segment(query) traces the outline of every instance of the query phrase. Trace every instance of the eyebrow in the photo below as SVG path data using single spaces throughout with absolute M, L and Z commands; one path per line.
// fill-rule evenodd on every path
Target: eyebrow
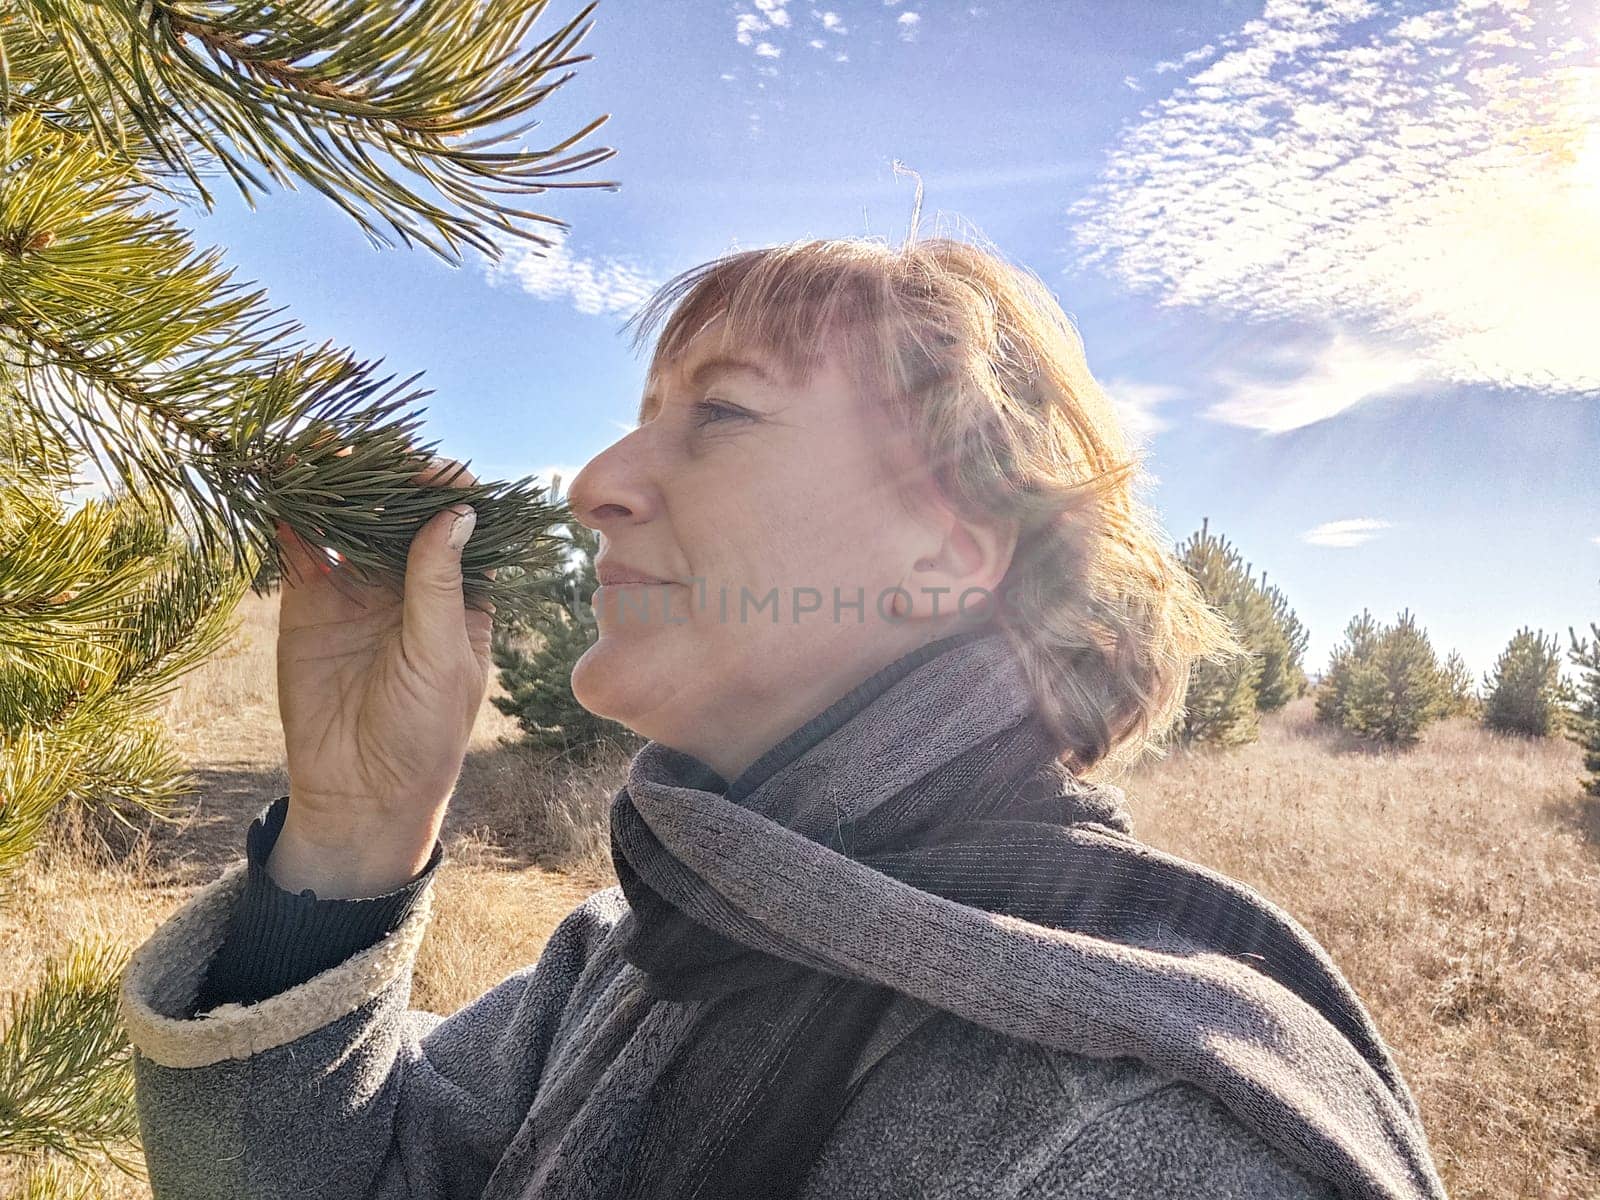
M 712 378 L 727 374 L 748 374 L 770 386 L 780 386 L 780 382 L 762 365 L 752 360 L 726 355 L 716 355 L 703 360 L 689 374 L 690 387 L 698 389 L 706 385 Z M 659 394 L 652 390 L 646 392 L 641 402 L 638 419 L 641 423 L 652 415 L 660 400 Z

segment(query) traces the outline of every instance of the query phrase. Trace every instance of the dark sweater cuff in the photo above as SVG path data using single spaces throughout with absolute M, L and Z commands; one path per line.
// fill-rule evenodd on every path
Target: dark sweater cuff
M 296 894 L 276 885 L 265 866 L 284 822 L 290 797 L 283 795 L 266 807 L 250 826 L 247 836 L 247 880 L 223 941 L 211 963 L 192 1009 L 192 1016 L 224 1003 L 254 1003 L 303 983 L 370 946 L 398 927 L 434 876 L 443 856 L 443 843 L 437 840 L 427 865 L 417 877 L 393 891 L 375 897 L 319 899 L 309 887 Z

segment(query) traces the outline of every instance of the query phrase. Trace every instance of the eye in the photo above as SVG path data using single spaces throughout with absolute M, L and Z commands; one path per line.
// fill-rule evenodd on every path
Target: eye
M 709 398 L 696 402 L 693 406 L 697 424 L 702 425 L 718 423 L 727 418 L 740 418 L 749 416 L 746 412 L 733 406 Z

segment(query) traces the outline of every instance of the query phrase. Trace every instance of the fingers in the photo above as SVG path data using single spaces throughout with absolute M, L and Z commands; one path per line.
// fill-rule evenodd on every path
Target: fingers
M 409 547 L 403 594 L 402 638 L 406 652 L 413 661 L 439 663 L 447 661 L 462 636 L 464 601 L 460 546 L 451 544 L 451 534 L 460 515 L 449 508 L 431 517 L 416 534 Z
M 457 460 L 435 455 L 425 468 L 412 477 L 415 482 L 439 486 L 468 487 L 478 482 L 476 476 Z M 481 573 L 491 581 L 497 577 L 497 569 L 491 568 Z M 492 604 L 486 609 L 491 615 L 495 610 Z
M 408 558 L 406 592 L 455 593 L 455 620 L 459 623 L 462 600 L 460 551 L 448 545 L 448 534 L 457 514 L 443 511 L 427 521 L 413 538 Z M 285 587 L 299 588 L 331 585 L 342 592 L 343 572 L 327 550 L 312 543 L 280 521 L 273 522 L 283 562 Z M 467 488 L 477 484 L 477 477 L 458 460 L 434 455 L 422 469 L 411 476 L 413 482 L 433 486 Z M 342 457 L 352 452 L 348 446 L 334 452 Z M 412 588 L 411 583 L 420 579 L 426 581 L 421 588 Z M 496 578 L 494 569 L 482 572 L 488 579 Z M 426 617 L 419 617 L 425 627 L 430 623 Z
M 321 550 L 311 547 L 296 533 L 281 521 L 274 521 L 278 541 L 282 553 L 284 572 L 284 585 L 290 587 L 305 587 L 331 572 L 333 565 Z
M 475 652 L 484 657 L 488 657 L 492 640 L 493 622 L 493 605 L 486 609 L 468 608 L 465 619 L 468 640 Z
M 426 467 L 412 476 L 413 481 L 428 484 L 456 487 L 466 487 L 477 483 L 476 476 L 457 460 L 435 456 Z

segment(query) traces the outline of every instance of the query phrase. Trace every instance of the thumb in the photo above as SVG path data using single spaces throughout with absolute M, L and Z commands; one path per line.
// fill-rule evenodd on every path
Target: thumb
M 417 661 L 439 662 L 447 658 L 456 646 L 465 642 L 465 614 L 461 553 L 476 523 L 476 511 L 469 505 L 459 504 L 437 514 L 423 525 L 414 537 L 408 552 L 403 600 L 402 639 L 406 653 Z

